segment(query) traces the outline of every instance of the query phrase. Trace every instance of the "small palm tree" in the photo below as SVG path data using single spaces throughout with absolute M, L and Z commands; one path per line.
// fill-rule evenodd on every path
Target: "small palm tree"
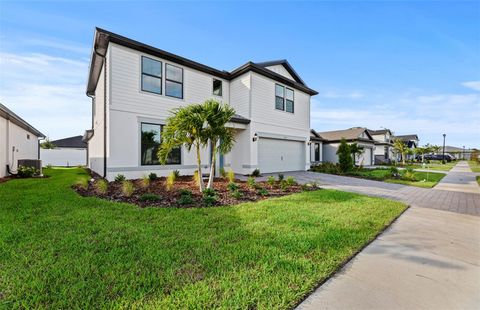
M 402 164 L 405 165 L 405 161 L 406 155 L 408 151 L 408 147 L 406 143 L 403 141 L 399 139 L 395 139 L 397 140 L 394 140 L 393 146 L 396 151 L 401 154 L 402 160 Z
M 226 104 L 222 104 L 218 101 L 214 100 L 207 100 L 203 105 L 205 119 L 206 121 L 205 136 L 210 142 L 212 150 L 212 154 L 210 166 L 210 173 L 207 188 L 213 188 L 214 171 L 216 163 L 217 151 L 221 154 L 225 154 L 231 151 L 235 142 L 235 134 L 233 129 L 225 126 L 227 122 L 229 122 L 235 113 L 235 110 L 230 106 Z
M 56 147 L 54 143 L 53 145 L 53 141 L 52 143 L 48 137 L 47 137 L 44 142 L 41 143 L 40 146 L 42 149 L 54 149 Z
M 442 147 L 437 145 L 432 145 L 431 147 L 432 151 L 436 154 L 438 154 L 440 150 Z
M 202 178 L 201 159 L 200 151 L 203 146 L 205 148 L 207 139 L 204 132 L 204 128 L 205 118 L 202 105 L 196 104 L 178 108 L 173 110 L 173 115 L 167 118 L 162 134 L 162 142 L 157 154 L 160 163 L 165 164 L 169 153 L 176 147 L 184 145 L 189 152 L 194 147 L 196 152 L 197 160 L 197 169 L 199 177 L 199 189 L 202 193 L 204 189 L 204 183 Z
M 359 156 L 364 152 L 364 148 L 360 146 L 359 147 L 357 143 L 354 143 L 350 144 L 350 151 L 353 157 L 353 162 L 355 165 L 357 155 Z

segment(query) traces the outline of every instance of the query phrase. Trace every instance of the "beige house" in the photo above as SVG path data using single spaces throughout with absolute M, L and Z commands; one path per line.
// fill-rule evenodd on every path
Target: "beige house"
M 392 133 L 389 129 L 382 129 L 378 130 L 367 130 L 375 141 L 374 160 L 374 164 L 390 163 L 394 158 L 394 154 L 395 154 L 393 146 L 393 139 L 394 137 Z
M 338 163 L 338 157 L 337 153 L 341 140 L 344 139 L 350 144 L 355 142 L 363 150 L 362 154 L 355 156 L 355 164 L 358 165 L 369 166 L 374 164 L 375 141 L 370 134 L 367 128 L 361 127 L 354 127 L 349 129 L 333 131 L 318 132 L 318 135 L 323 139 L 322 144 L 322 156 L 323 162 L 329 162 Z

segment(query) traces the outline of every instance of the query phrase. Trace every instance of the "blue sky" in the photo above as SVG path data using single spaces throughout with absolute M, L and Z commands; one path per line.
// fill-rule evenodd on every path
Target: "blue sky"
M 84 95 L 94 28 L 98 26 L 222 70 L 231 70 L 248 61 L 262 61 L 286 58 L 311 88 L 318 90 L 320 94 L 312 98 L 312 127 L 320 131 L 362 126 L 374 129 L 386 127 L 398 134 L 418 133 L 422 143 L 442 144 L 442 133 L 447 133 L 447 145 L 480 147 L 480 1 L 402 1 L 254 2 L 130 2 L 124 1 L 50 2 L 0 1 L 0 101 L 53 139 L 80 134 L 90 126 L 90 100 Z

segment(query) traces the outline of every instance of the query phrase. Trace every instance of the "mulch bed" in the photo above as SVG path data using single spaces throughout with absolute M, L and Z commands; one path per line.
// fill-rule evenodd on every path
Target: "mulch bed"
M 129 197 L 124 196 L 122 192 L 122 181 L 109 182 L 107 193 L 100 193 L 95 187 L 94 182 L 89 182 L 87 189 L 75 184 L 74 188 L 81 196 L 97 197 L 114 201 L 132 203 L 144 207 L 167 207 L 192 208 L 205 207 L 202 195 L 192 176 L 181 176 L 175 182 L 173 188 L 169 191 L 166 190 L 166 178 L 162 177 L 151 181 L 148 187 L 142 186 L 142 179 L 131 180 L 135 187 L 133 195 Z M 318 190 L 318 187 L 309 187 L 296 184 L 281 188 L 280 182 L 275 182 L 274 186 L 264 182 L 256 182 L 256 188 L 252 188 L 244 181 L 236 180 L 235 182 L 241 195 L 238 199 L 234 198 L 227 187 L 229 180 L 222 178 L 214 178 L 214 188 L 218 198 L 214 206 L 224 206 L 235 205 L 244 202 L 251 202 L 265 199 L 273 197 L 279 197 L 308 190 L 306 191 Z M 181 190 L 188 190 L 192 192 L 192 197 L 193 203 L 186 205 L 182 205 L 178 203 Z M 145 193 L 153 193 L 161 198 L 157 201 L 146 201 L 139 199 Z M 264 189 L 269 193 L 259 193 L 260 188 Z
M 6 177 L 0 178 L 0 183 L 6 182 L 13 179 L 13 178 L 12 176 L 8 176 Z

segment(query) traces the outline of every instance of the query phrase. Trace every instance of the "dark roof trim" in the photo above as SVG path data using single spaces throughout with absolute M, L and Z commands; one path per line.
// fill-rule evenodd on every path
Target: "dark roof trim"
M 0 103 L 0 116 L 8 120 L 27 131 L 31 133 L 40 138 L 45 138 L 46 136 L 28 123 L 19 116 L 9 109 L 4 105 Z
M 372 130 L 368 129 L 368 132 L 372 135 L 377 135 L 384 134 L 388 132 L 391 136 L 392 134 L 392 132 L 388 129 Z
M 86 130 L 82 138 L 82 141 L 86 143 L 88 143 L 88 141 L 92 138 L 94 134 L 94 130 L 92 129 L 90 130 Z
M 414 134 L 411 134 L 407 135 L 398 135 L 393 138 L 398 139 L 405 141 L 410 140 L 419 140 L 418 135 Z
M 282 65 L 287 71 L 295 80 L 297 82 L 305 86 L 307 86 L 305 83 L 293 68 L 286 59 L 281 59 L 283 60 L 268 61 L 259 63 L 255 63 L 258 65 L 262 67 L 266 67 L 278 65 Z
M 313 129 L 310 130 L 310 132 L 315 136 L 310 136 L 310 140 L 315 141 L 327 141 L 319 135 L 318 132 L 317 132 Z
M 229 120 L 234 123 L 245 124 L 249 124 L 250 122 L 250 120 L 241 116 L 237 114 L 236 114 Z
M 301 82 L 293 81 L 283 76 L 252 62 L 250 62 L 230 72 L 218 70 L 188 59 L 165 51 L 122 36 L 100 28 L 96 28 L 88 81 L 87 86 L 87 95 L 92 96 L 96 88 L 106 54 L 109 42 L 115 43 L 135 50 L 162 58 L 176 63 L 191 68 L 228 80 L 233 79 L 249 71 L 253 71 L 283 83 L 297 89 L 305 92 L 310 95 L 314 95 L 319 94 L 315 90 L 308 88 L 300 78 Z M 288 63 L 286 63 L 291 69 L 294 75 L 298 76 Z
M 347 139 L 344 141 L 349 142 L 365 142 L 373 144 L 375 144 L 373 140 L 362 138 L 358 138 L 356 139 Z M 334 143 L 341 142 L 341 140 L 325 140 L 326 143 Z

